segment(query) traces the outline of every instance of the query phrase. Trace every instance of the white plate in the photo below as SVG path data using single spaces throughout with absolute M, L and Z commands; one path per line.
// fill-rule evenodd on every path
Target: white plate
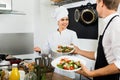
M 72 72 L 80 70 L 81 68 L 76 69 L 72 70 L 65 70 L 58 67 L 57 68 L 57 64 L 59 64 L 60 60 L 63 58 L 67 58 L 71 60 L 77 61 L 81 61 L 79 62 L 85 65 L 86 63 L 84 60 L 74 56 L 61 56 L 55 59 L 51 62 L 51 65 L 56 68 L 61 70 L 66 71 Z
M 60 45 L 64 47 L 65 46 L 67 46 L 72 48 L 74 49 L 69 52 L 66 52 L 62 53 L 64 52 L 60 52 L 56 51 L 58 50 L 58 46 L 56 49 L 55 47 L 53 51 L 56 53 L 63 54 L 68 54 L 73 53 L 75 49 L 74 46 L 70 45 Z

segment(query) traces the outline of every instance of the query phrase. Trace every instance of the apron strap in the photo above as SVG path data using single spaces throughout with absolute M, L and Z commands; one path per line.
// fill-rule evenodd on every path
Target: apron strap
M 104 28 L 103 36 L 105 32 L 112 20 L 117 16 L 118 16 L 120 15 L 116 15 L 112 17 L 108 23 L 105 29 Z

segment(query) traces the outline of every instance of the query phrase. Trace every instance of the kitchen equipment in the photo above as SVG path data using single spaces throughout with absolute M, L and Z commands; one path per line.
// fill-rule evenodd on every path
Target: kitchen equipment
M 54 67 L 52 67 L 51 63 L 52 59 L 49 54 L 41 54 L 41 56 L 37 58 L 35 58 L 36 69 L 35 67 L 36 71 L 36 73 L 38 77 L 38 80 L 42 80 L 40 79 L 45 78 L 45 80 L 52 80 L 53 73 L 54 71 Z
M 4 54 L 0 54 L 0 60 L 5 60 L 5 58 L 9 55 Z
M 75 9 L 74 16 L 75 21 L 78 22 L 80 18 L 80 13 L 79 9 Z
M 80 12 L 80 19 L 79 17 L 81 23 L 82 22 L 84 24 L 88 24 L 86 25 L 94 23 L 97 19 L 98 15 L 97 17 L 97 11 L 94 9 L 93 8 L 91 5 L 91 3 L 89 3 L 85 6 L 87 7 L 83 7 L 85 8 Z
M 11 65 L 15 63 L 18 64 L 22 61 L 29 60 L 33 60 L 28 58 L 24 59 L 17 58 L 13 57 L 15 58 L 4 59 L 7 61 L 11 61 L 10 62 Z
M 13 11 L 12 10 L 12 0 L 0 0 L 0 13 L 7 12 Z
M 33 33 L 32 32 L 30 33 L 0 33 L 0 53 L 2 53 L 12 55 L 19 55 L 26 54 L 30 54 L 34 52 L 33 49 L 33 41 L 34 43 L 33 38 Z
M 85 6 L 82 6 L 83 8 L 79 10 L 80 9 L 75 9 L 74 15 L 74 19 L 77 23 L 78 22 L 85 24 L 88 24 L 86 25 L 94 23 L 97 19 L 97 13 L 95 9 L 93 8 L 91 3 L 89 3 Z

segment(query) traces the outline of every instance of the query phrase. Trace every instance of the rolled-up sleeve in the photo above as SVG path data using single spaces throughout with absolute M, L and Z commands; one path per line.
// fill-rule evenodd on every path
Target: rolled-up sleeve
M 114 58 L 115 56 L 115 61 L 114 62 L 116 66 L 120 69 L 120 37 L 117 36 L 120 34 L 120 24 L 119 26 L 120 18 L 119 21 L 116 21 L 116 25 L 115 28 L 112 28 L 112 34 L 110 34 L 111 36 L 112 42 L 111 40 L 112 45 L 111 43 L 112 47 L 112 51 Z
M 116 44 L 114 44 L 113 51 L 113 55 L 115 58 L 114 63 L 116 66 L 116 67 L 120 69 L 120 41 L 116 41 Z
M 116 67 L 120 69 L 120 61 L 116 60 L 118 61 L 116 61 L 113 63 L 117 66 Z
M 114 54 L 115 59 L 114 63 L 116 66 L 116 67 L 120 69 L 120 44 L 119 44 L 117 45 L 116 46 L 116 47 L 113 52 Z

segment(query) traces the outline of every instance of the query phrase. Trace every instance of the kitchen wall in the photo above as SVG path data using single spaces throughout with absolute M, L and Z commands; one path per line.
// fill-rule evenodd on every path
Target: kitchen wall
M 27 32 L 33 32 L 33 28 L 34 22 L 33 24 L 34 20 L 34 3 L 33 5 L 34 1 L 35 0 L 29 0 L 31 1 L 27 0 L 23 1 L 25 0 L 13 0 L 12 2 L 13 6 L 12 4 L 13 9 L 11 10 L 16 11 L 18 11 L 14 14 L 0 14 L 0 33 L 12 33 Z

